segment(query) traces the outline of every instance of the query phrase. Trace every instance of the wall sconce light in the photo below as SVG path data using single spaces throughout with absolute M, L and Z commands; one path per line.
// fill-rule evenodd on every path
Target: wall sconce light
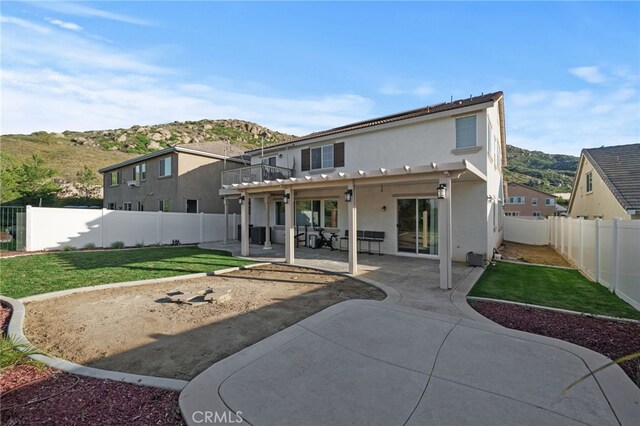
M 437 198 L 440 199 L 445 199 L 446 197 L 447 188 L 446 184 L 442 183 L 437 187 Z
M 285 193 L 283 197 L 284 204 L 288 204 L 290 199 L 290 195 L 289 193 Z
M 353 194 L 353 193 L 352 189 L 348 189 L 344 194 L 344 198 L 345 202 L 351 202 Z
M 487 201 L 490 203 L 491 203 L 495 200 L 494 199 L 493 195 L 488 195 L 487 197 Z
M 385 211 L 386 213 L 387 207 L 385 204 L 382 208 L 382 210 L 384 213 Z
M 241 205 L 243 204 L 245 200 L 245 196 L 240 196 L 238 199 L 239 204 Z

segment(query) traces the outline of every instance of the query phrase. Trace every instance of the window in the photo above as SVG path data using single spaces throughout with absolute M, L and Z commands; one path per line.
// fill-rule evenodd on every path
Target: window
M 186 202 L 186 212 L 189 213 L 198 213 L 198 200 L 191 199 L 187 199 Z
M 123 210 L 130 211 L 132 210 L 132 203 L 130 202 L 124 202 L 123 206 Z
M 285 205 L 283 201 L 277 201 L 275 204 L 275 224 L 278 225 L 284 225 L 285 223 Z
M 133 167 L 133 180 L 138 181 L 142 181 L 146 180 L 146 163 L 142 163 L 137 165 Z
M 472 116 L 464 117 L 456 119 L 456 148 L 461 148 L 472 147 L 477 145 L 476 140 L 476 115 Z
M 107 205 L 107 209 L 112 210 L 116 210 L 116 203 L 112 202 L 109 202 Z
M 167 157 L 160 159 L 160 166 L 159 177 L 164 177 L 171 176 L 172 172 L 172 157 Z
M 535 217 L 539 217 L 541 216 L 540 211 L 533 211 L 532 215 Z
M 263 164 L 271 166 L 276 166 L 276 156 L 270 156 L 272 157 L 263 158 L 262 161 Z
M 311 149 L 311 170 L 315 169 L 330 168 L 334 167 L 334 156 L 333 145 L 327 145 Z
M 538 199 L 536 198 L 532 198 L 531 202 L 533 206 L 537 206 L 538 204 Z
M 158 201 L 158 210 L 164 212 L 168 212 L 169 210 L 169 200 L 167 199 L 163 199 Z
M 137 211 L 144 211 L 144 205 L 143 201 L 138 201 L 137 204 Z
M 305 171 L 338 167 L 345 167 L 345 149 L 344 142 L 339 142 L 330 145 L 326 145 L 318 147 L 302 149 L 301 152 L 301 171 Z
M 556 205 L 555 204 L 555 199 L 551 198 L 547 198 L 545 201 L 545 205 L 550 206 Z
M 115 186 L 119 185 L 120 179 L 120 171 L 112 171 L 110 174 L 110 186 Z
M 588 172 L 586 175 L 586 192 L 589 193 L 593 191 L 593 187 L 592 172 Z
M 505 203 L 506 204 L 525 204 L 525 197 L 509 197 Z
M 310 200 L 296 201 L 296 206 L 295 225 L 300 226 L 304 226 L 338 228 L 338 201 L 334 199 L 332 200 Z
M 518 216 L 521 214 L 517 211 L 506 211 L 505 214 L 505 216 Z

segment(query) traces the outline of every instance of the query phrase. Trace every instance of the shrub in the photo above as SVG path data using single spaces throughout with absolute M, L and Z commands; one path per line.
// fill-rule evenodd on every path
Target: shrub
M 63 244 L 61 247 L 62 251 L 73 251 L 78 250 L 73 245 L 69 244 Z
M 145 242 L 136 242 L 135 247 L 139 248 L 143 248 L 145 246 L 144 243 Z
M 88 243 L 83 246 L 83 249 L 88 250 L 92 250 L 96 248 L 96 245 L 93 243 Z
M 14 336 L 4 336 L 0 338 L 0 370 L 17 365 L 33 365 L 39 367 L 45 367 L 42 362 L 30 359 L 29 356 L 34 355 L 46 355 L 45 353 L 27 343 L 21 341 Z
M 116 241 L 111 243 L 111 248 L 116 249 L 121 249 L 125 247 L 124 242 L 120 241 Z

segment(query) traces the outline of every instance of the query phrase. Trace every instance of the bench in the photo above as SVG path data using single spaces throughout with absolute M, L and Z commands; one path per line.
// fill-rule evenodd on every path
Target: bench
M 360 242 L 367 242 L 367 254 L 373 254 L 371 248 L 372 243 L 378 243 L 378 255 L 382 255 L 381 252 L 381 242 L 383 242 L 385 237 L 385 232 L 379 231 L 366 231 L 358 230 L 356 235 L 358 247 L 358 252 L 363 252 L 360 248 Z M 340 251 L 343 251 L 342 242 L 344 240 L 348 240 L 349 236 L 349 231 L 345 230 L 344 236 L 340 238 Z

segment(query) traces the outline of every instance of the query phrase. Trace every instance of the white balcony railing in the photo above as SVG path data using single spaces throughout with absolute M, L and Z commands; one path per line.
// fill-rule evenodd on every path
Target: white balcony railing
M 291 169 L 263 164 L 259 164 L 246 167 L 224 171 L 222 173 L 222 186 L 236 184 L 255 182 L 261 182 L 266 180 L 285 179 L 291 177 L 293 173 Z

